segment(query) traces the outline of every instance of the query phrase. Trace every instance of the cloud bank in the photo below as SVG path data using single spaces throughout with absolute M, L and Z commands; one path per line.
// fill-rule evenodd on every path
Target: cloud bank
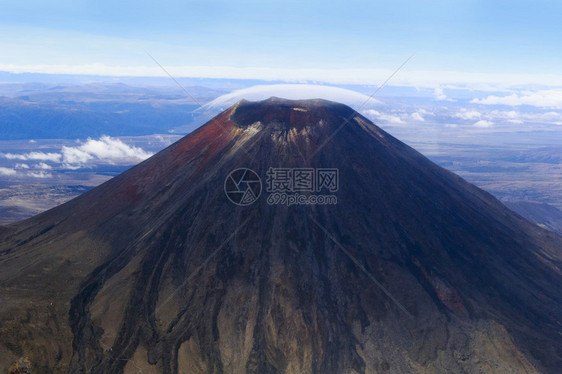
M 472 126 L 479 128 L 488 128 L 494 125 L 494 123 L 490 121 L 486 120 L 480 120 L 473 124 L 475 125 Z
M 4 167 L 0 167 L 0 176 L 12 176 L 17 174 L 17 171 L 13 169 Z
M 21 154 L 7 153 L 0 153 L 0 157 L 8 160 L 29 161 L 40 161 L 31 165 L 27 163 L 17 163 L 14 168 L 8 168 L 4 167 L 0 168 L 0 175 L 8 176 L 25 175 L 32 177 L 41 178 L 51 177 L 51 175 L 48 171 L 54 168 L 52 164 L 58 164 L 58 166 L 64 169 L 75 169 L 90 166 L 94 164 L 117 164 L 128 165 L 135 164 L 152 156 L 152 153 L 146 151 L 141 148 L 129 145 L 123 142 L 119 139 L 107 136 L 103 136 L 97 140 L 89 138 L 81 144 L 75 147 L 63 146 L 59 152 L 30 152 Z
M 209 66 L 167 66 L 166 70 L 173 76 L 177 78 L 189 77 L 198 78 L 241 79 L 255 79 L 269 81 L 304 82 L 323 82 L 333 84 L 357 84 L 378 85 L 383 82 L 393 73 L 393 69 L 300 69 L 257 67 Z M 529 86 L 562 87 L 562 76 L 554 74 L 529 74 L 483 73 L 452 71 L 412 70 L 407 67 L 389 81 L 390 85 L 434 88 L 443 85 L 458 85 L 485 90 L 496 90 L 500 88 Z M 15 73 L 32 73 L 77 75 L 137 77 L 167 77 L 165 73 L 158 67 L 150 66 L 120 66 L 95 63 L 76 65 L 28 65 L 0 64 L 0 71 Z
M 549 108 L 547 107 L 562 109 L 562 90 L 555 89 L 557 90 L 543 90 L 531 92 L 527 91 L 520 94 L 513 94 L 506 96 L 501 96 L 491 95 L 482 99 L 474 99 L 469 102 L 474 104 L 491 105 L 500 105 L 517 106 L 526 105 L 538 107 Z
M 30 160 L 47 161 L 56 162 L 60 162 L 62 156 L 58 153 L 31 152 L 30 152 L 28 153 L 22 154 L 4 153 L 0 153 L 0 157 L 12 160 L 20 160 L 25 161 Z
M 404 122 L 400 116 L 394 114 L 382 113 L 376 110 L 372 109 L 368 109 L 363 111 L 362 113 L 376 122 L 380 122 L 384 124 L 393 124 L 395 125 L 400 124 L 404 124 Z M 418 113 L 414 113 L 417 114 L 421 117 Z
M 61 156 L 63 165 L 70 168 L 80 167 L 92 161 L 100 163 L 107 163 L 111 164 L 120 163 L 137 163 L 153 155 L 145 151 L 141 148 L 127 145 L 118 139 L 107 136 L 103 136 L 98 140 L 89 138 L 86 142 L 76 147 L 71 147 L 63 146 L 61 150 Z
M 205 109 L 210 110 L 223 109 L 232 105 L 242 99 L 253 101 L 263 100 L 272 97 L 277 97 L 294 100 L 307 99 L 315 99 L 319 98 L 343 103 L 352 106 L 358 107 L 367 102 L 371 104 L 381 103 L 375 99 L 371 99 L 367 96 L 354 91 L 336 87 L 319 85 L 299 84 L 279 84 L 275 85 L 259 85 L 243 89 L 237 90 L 219 97 L 204 106 Z

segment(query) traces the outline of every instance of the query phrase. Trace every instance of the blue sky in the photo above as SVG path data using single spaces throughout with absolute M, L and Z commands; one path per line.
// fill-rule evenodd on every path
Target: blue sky
M 298 72 L 295 79 L 318 79 L 339 75 L 342 82 L 351 76 L 371 75 L 376 80 L 393 70 L 414 52 L 414 57 L 404 70 L 433 77 L 432 84 L 440 79 L 454 81 L 486 80 L 527 84 L 536 80 L 537 84 L 560 83 L 562 61 L 562 1 L 304 1 L 133 1 L 20 1 L 0 2 L 0 70 L 15 71 L 62 72 L 124 75 L 128 71 L 138 75 L 161 74 L 144 52 L 148 51 L 179 76 L 205 75 L 215 67 L 215 75 L 256 75 L 260 78 L 274 71 Z

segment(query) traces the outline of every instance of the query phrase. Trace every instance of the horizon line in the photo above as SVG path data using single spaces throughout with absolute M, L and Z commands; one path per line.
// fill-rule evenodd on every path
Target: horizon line
M 238 80 L 256 80 L 270 82 L 288 82 L 297 84 L 308 83 L 320 83 L 340 85 L 379 85 L 389 73 L 390 69 L 332 69 L 249 67 L 219 66 L 170 66 L 166 69 L 175 77 L 179 79 L 215 79 Z M 492 73 L 483 73 L 450 71 L 412 70 L 405 69 L 401 74 L 393 79 L 392 86 L 399 87 L 468 89 L 487 91 L 555 87 L 562 87 L 562 77 L 554 74 Z M 0 72 L 16 75 L 27 74 L 103 77 L 110 78 L 166 78 L 165 74 L 158 67 L 140 66 L 113 66 L 99 63 L 76 65 L 56 65 L 52 64 L 30 65 L 0 64 Z

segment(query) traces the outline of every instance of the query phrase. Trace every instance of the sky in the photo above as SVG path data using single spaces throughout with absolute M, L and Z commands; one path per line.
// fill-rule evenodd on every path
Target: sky
M 176 76 L 194 76 L 218 78 L 246 78 L 376 84 L 399 66 L 410 56 L 414 56 L 396 77 L 395 83 L 414 86 L 471 85 L 562 87 L 562 2 L 558 1 L 324 1 L 235 1 L 215 0 L 193 1 L 105 1 L 20 0 L 0 3 L 0 71 L 112 75 L 162 76 L 163 72 L 148 56 L 146 51 Z

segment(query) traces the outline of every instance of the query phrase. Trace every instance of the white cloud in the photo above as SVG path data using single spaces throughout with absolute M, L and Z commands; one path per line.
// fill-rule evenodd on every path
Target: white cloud
M 64 167 L 70 169 L 76 169 L 92 163 L 101 164 L 134 164 L 144 160 L 153 155 L 141 148 L 128 145 L 116 138 L 112 138 L 108 136 L 103 136 L 98 140 L 89 138 L 76 147 L 62 146 L 60 153 L 56 153 L 32 152 L 20 154 L 8 153 L 0 153 L 0 157 L 12 160 L 31 161 L 47 161 L 53 163 L 60 163 Z M 30 168 L 36 171 L 25 174 L 32 177 L 41 178 L 50 177 L 50 173 L 44 171 L 54 168 L 45 162 L 38 162 Z M 29 165 L 25 163 L 16 163 L 15 169 L 30 169 Z M 3 168 L 1 175 L 16 175 L 10 171 L 14 169 Z
M 78 147 L 69 147 L 63 146 L 62 150 L 63 154 L 63 162 L 66 164 L 83 164 L 93 159 L 93 155 L 83 150 Z
M 418 114 L 419 113 L 422 115 L 429 115 L 433 116 L 434 114 L 434 113 L 422 108 L 418 110 Z
M 402 124 L 404 123 L 400 117 L 395 115 L 387 114 L 385 114 L 373 109 L 368 109 L 370 110 L 365 110 L 364 109 L 363 114 L 377 121 L 390 124 Z
M 449 124 L 445 124 L 445 127 L 450 128 L 457 128 L 458 126 L 457 124 L 453 124 L 447 123 Z
M 17 171 L 13 169 L 4 167 L 0 167 L 0 175 L 5 176 L 12 176 L 17 174 Z
M 419 121 L 425 121 L 425 120 L 422 115 L 418 112 L 414 112 L 416 113 L 412 113 L 411 116 L 414 120 Z
M 562 108 L 562 90 L 558 89 L 551 89 L 553 90 L 528 91 L 522 92 L 520 95 L 515 93 L 507 96 L 499 96 L 491 95 L 482 99 L 476 99 L 471 100 L 471 103 L 486 105 L 504 105 L 515 106 L 526 105 L 547 108 Z
M 489 111 L 488 116 L 496 118 L 511 119 L 515 119 L 520 118 L 521 114 L 519 112 L 511 110 L 512 111 L 506 111 L 494 110 L 490 112 Z
M 434 98 L 438 101 L 444 101 L 455 102 L 456 100 L 449 98 L 448 98 L 444 92 L 443 88 L 438 87 L 440 88 L 434 88 Z
M 369 109 L 367 110 L 363 110 L 363 114 L 370 117 L 377 117 L 381 115 L 382 114 L 378 111 L 373 109 Z
M 63 146 L 61 150 L 62 156 L 62 161 L 64 166 L 70 168 L 75 168 L 92 161 L 111 164 L 120 163 L 137 163 L 153 155 L 141 148 L 127 145 L 118 139 L 107 136 L 102 136 L 98 141 L 90 138 L 84 143 L 76 147 L 71 147 Z
M 30 177 L 37 178 L 51 178 L 52 176 L 52 174 L 48 172 L 42 171 L 38 171 L 34 172 L 28 172 L 26 175 Z
M 378 100 L 372 99 L 365 95 L 351 90 L 336 87 L 320 85 L 302 84 L 278 84 L 274 85 L 259 85 L 234 91 L 228 94 L 220 96 L 204 106 L 207 109 L 222 109 L 230 106 L 242 99 L 253 101 L 268 99 L 273 96 L 292 100 L 309 99 L 315 99 L 319 98 L 343 103 L 348 105 L 357 107 L 368 101 L 371 104 L 380 103 Z
M 162 135 L 158 134 L 153 136 L 153 140 L 151 140 L 150 139 L 149 144 L 152 145 L 156 143 L 158 144 L 159 143 L 164 145 L 167 146 L 171 145 L 173 142 L 173 141 L 168 135 L 165 139 Z
M 471 110 L 463 109 L 462 110 L 454 114 L 454 117 L 459 118 L 465 120 L 472 120 L 477 119 L 481 117 L 481 113 L 475 110 Z
M 5 153 L 0 153 L 0 157 L 8 159 L 17 160 L 24 160 L 22 161 L 31 160 L 49 161 L 54 162 L 60 162 L 62 156 L 58 153 L 31 152 L 28 153 L 21 154 Z
M 533 124 L 553 124 L 557 125 L 561 123 L 562 119 L 562 113 L 553 111 L 543 112 L 530 112 L 510 110 L 511 111 L 493 110 L 483 114 L 483 118 L 496 122 L 505 122 L 513 124 L 522 124 L 526 123 Z
M 511 110 L 477 110 L 470 108 L 461 108 L 451 116 L 460 119 L 459 124 L 470 124 L 477 127 L 484 128 L 497 125 L 522 125 L 527 124 L 531 126 L 540 125 L 558 125 L 562 120 L 562 113 L 555 111 L 540 112 L 538 111 Z
M 516 111 L 504 111 L 494 110 L 486 114 L 486 118 L 496 120 L 505 121 L 509 123 L 516 124 L 523 124 L 524 122 L 522 119 L 524 115 Z
M 45 163 L 41 162 L 41 163 L 36 164 L 32 167 L 35 169 L 49 170 L 53 169 L 51 168 L 53 167 Z
M 400 124 L 404 123 L 400 117 L 399 116 L 391 115 L 384 115 L 384 114 L 380 116 L 380 118 L 383 122 L 393 124 Z
M 493 126 L 494 123 L 490 121 L 486 120 L 480 120 L 473 124 L 474 127 L 483 128 L 488 128 L 492 126 Z
M 440 101 L 442 100 L 446 100 L 447 98 L 447 97 L 444 93 L 442 88 L 435 88 L 434 91 L 434 95 L 435 99 Z

